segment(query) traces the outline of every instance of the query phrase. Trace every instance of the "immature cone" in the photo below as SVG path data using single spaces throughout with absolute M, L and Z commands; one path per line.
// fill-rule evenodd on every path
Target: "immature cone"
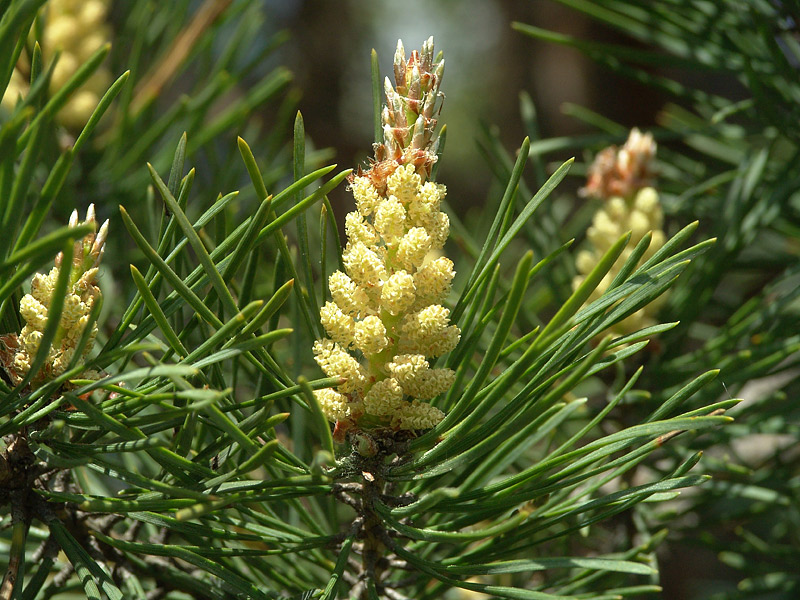
M 651 133 L 642 134 L 637 128 L 633 128 L 626 142 L 620 150 L 615 146 L 607 147 L 598 154 L 589 168 L 587 185 L 579 191 L 582 195 L 605 200 L 614 197 L 629 198 L 640 189 L 652 186 L 655 178 L 652 168 L 652 163 L 657 149 Z
M 444 59 L 435 63 L 433 37 L 423 43 L 421 51 L 413 50 L 407 61 L 402 43 L 399 39 L 394 58 L 394 88 L 387 76 L 384 82 L 386 104 L 382 110 L 383 143 L 375 146 L 375 166 L 367 173 L 380 194 L 385 193 L 385 180 L 397 165 L 413 165 L 423 182 L 430 176 L 432 167 L 436 160 L 436 149 L 438 142 L 434 137 L 437 115 L 441 108 L 442 95 L 439 90 L 444 70 Z
M 342 256 L 345 272 L 337 271 L 328 278 L 332 299 L 321 308 L 321 321 L 330 338 L 314 343 L 315 358 L 327 376 L 343 377 L 344 382 L 335 389 L 322 389 L 315 393 L 326 416 L 337 424 L 337 435 L 353 428 L 407 430 L 419 430 L 433 428 L 444 416 L 440 410 L 425 402 L 450 388 L 455 376 L 452 370 L 431 368 L 428 359 L 450 352 L 460 340 L 460 330 L 449 322 L 449 311 L 439 304 L 447 297 L 454 274 L 453 263 L 445 257 L 427 260 L 429 252 L 441 250 L 449 234 L 449 218 L 439 209 L 446 187 L 426 180 L 435 159 L 433 143 L 434 111 L 444 61 L 433 64 L 433 41 L 431 37 L 406 63 L 400 42 L 395 62 L 396 90 L 388 86 L 384 119 L 385 143 L 376 148 L 377 161 L 370 170 L 350 179 L 357 210 L 347 215 L 345 227 L 348 241 Z M 406 124 L 405 115 L 418 115 L 411 127 Z
M 92 308 L 101 295 L 100 289 L 96 286 L 96 277 L 103 252 L 108 229 L 108 220 L 98 230 L 75 242 L 72 263 L 64 266 L 61 252 L 57 255 L 54 266 L 47 275 L 36 274 L 31 281 L 31 292 L 23 297 L 20 303 L 20 313 L 26 324 L 19 335 L 11 334 L 0 337 L 0 363 L 15 386 L 27 375 L 39 347 L 47 321 L 54 290 L 61 269 L 69 268 L 70 276 L 59 325 L 45 363 L 30 384 L 34 388 L 61 375 L 73 359 L 77 345 L 88 323 Z M 80 360 L 84 359 L 90 350 L 98 328 L 93 322 L 89 340 L 85 347 Z M 90 205 L 84 222 L 96 224 L 94 206 Z M 78 215 L 77 210 L 72 213 L 69 224 L 72 228 L 78 225 Z
M 590 168 L 587 185 L 581 190 L 582 194 L 595 197 L 605 201 L 594 216 L 592 224 L 587 231 L 588 248 L 580 252 L 576 259 L 576 267 L 580 274 L 572 283 L 576 289 L 615 242 L 627 232 L 631 231 L 631 240 L 618 259 L 591 295 L 590 302 L 599 298 L 608 288 L 611 282 L 617 275 L 635 247 L 649 231 L 652 235 L 651 243 L 640 262 L 647 260 L 664 245 L 666 237 L 663 229 L 663 214 L 658 193 L 652 186 L 654 181 L 652 163 L 657 148 L 650 133 L 643 134 L 635 127 L 621 150 L 613 146 L 603 150 L 598 154 Z M 656 324 L 655 316 L 667 295 L 661 295 L 658 299 L 615 325 L 611 331 L 621 336 Z
M 105 23 L 108 10 L 108 0 L 50 0 L 40 13 L 44 18 L 43 34 L 40 40 L 43 58 L 46 65 L 60 52 L 60 57 L 54 69 L 50 83 L 50 94 L 59 91 L 93 53 L 110 40 L 112 34 L 109 25 Z M 69 99 L 57 116 L 58 121 L 69 129 L 78 130 L 84 126 L 111 82 L 111 72 L 102 65 Z M 19 96 L 27 94 L 29 78 L 22 77 L 22 72 L 29 73 L 29 68 L 21 60 L 12 74 L 11 80 L 2 101 L 3 106 L 12 110 Z

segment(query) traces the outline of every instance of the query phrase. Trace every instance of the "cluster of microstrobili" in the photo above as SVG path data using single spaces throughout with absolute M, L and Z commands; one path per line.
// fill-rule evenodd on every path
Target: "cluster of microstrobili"
M 653 162 L 656 150 L 656 145 L 651 134 L 643 134 L 634 127 L 622 149 L 612 146 L 599 152 L 589 169 L 587 185 L 581 190 L 583 195 L 601 200 L 602 204 L 594 216 L 592 224 L 587 231 L 588 248 L 577 254 L 576 267 L 580 274 L 573 280 L 574 288 L 580 285 L 606 252 L 627 232 L 631 232 L 630 242 L 592 294 L 589 301 L 597 300 L 607 289 L 617 275 L 635 247 L 648 232 L 652 235 L 650 244 L 641 260 L 645 261 L 664 245 L 666 238 L 663 228 L 663 214 L 658 192 L 654 186 Z M 625 335 L 656 324 L 656 314 L 667 296 L 662 294 L 659 298 L 613 326 L 610 331 L 618 335 Z
M 428 39 L 420 52 L 414 51 L 408 60 L 399 41 L 394 63 L 395 87 L 386 78 L 386 106 L 382 113 L 384 143 L 376 146 L 376 159 L 368 170 L 350 178 L 357 209 L 346 216 L 347 243 L 342 256 L 345 272 L 335 271 L 328 280 L 332 299 L 321 308 L 321 321 L 329 338 L 314 342 L 315 359 L 327 375 L 343 379 L 339 386 L 314 392 L 326 417 L 337 425 L 335 432 L 340 441 L 346 431 L 389 429 L 395 431 L 415 431 L 433 428 L 444 416 L 441 410 L 426 402 L 452 387 L 455 372 L 445 368 L 432 368 L 428 360 L 451 351 L 460 340 L 460 328 L 449 323 L 449 310 L 443 306 L 455 274 L 452 261 L 440 254 L 449 234 L 449 218 L 439 209 L 445 194 L 445 187 L 430 180 L 431 168 L 436 160 L 434 132 L 444 60 L 434 60 L 432 38 Z
M 58 61 L 54 67 L 49 86 L 51 94 L 59 91 L 86 61 L 111 38 L 111 28 L 106 22 L 109 0 L 50 0 L 41 11 L 42 29 L 41 47 L 43 60 L 47 64 L 58 56 Z M 78 130 L 85 125 L 111 82 L 111 73 L 107 67 L 101 66 L 92 75 L 69 99 L 57 115 L 57 121 L 70 130 Z M 28 94 L 30 66 L 22 56 L 12 74 L 1 104 L 9 110 L 13 109 L 19 97 Z
M 11 334 L 0 336 L 0 362 L 12 383 L 16 385 L 23 381 L 29 372 L 43 337 L 57 281 L 62 269 L 70 269 L 68 284 L 58 327 L 43 365 L 30 382 L 31 387 L 35 388 L 62 375 L 70 364 L 82 362 L 91 349 L 97 332 L 97 324 L 92 322 L 88 340 L 82 348 L 80 357 L 75 357 L 79 342 L 89 322 L 93 307 L 102 295 L 96 281 L 100 262 L 104 250 L 108 229 L 108 220 L 96 231 L 75 242 L 71 264 L 63 264 L 63 257 L 60 252 L 55 259 L 55 266 L 46 274 L 37 273 L 32 279 L 29 293 L 20 300 L 20 314 L 26 323 L 19 335 Z M 96 223 L 94 206 L 90 204 L 84 223 Z M 77 210 L 70 216 L 69 227 L 75 227 L 80 223 Z

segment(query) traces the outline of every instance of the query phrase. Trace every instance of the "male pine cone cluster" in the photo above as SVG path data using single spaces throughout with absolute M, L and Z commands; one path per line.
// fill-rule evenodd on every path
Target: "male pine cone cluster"
M 449 233 L 449 218 L 440 209 L 446 187 L 427 180 L 436 159 L 433 136 L 443 61 L 435 62 L 431 38 L 406 61 L 401 42 L 395 56 L 395 89 L 387 79 L 386 87 L 387 105 L 383 110 L 384 144 L 376 146 L 376 159 L 371 168 L 350 180 L 357 210 L 347 215 L 345 225 L 348 241 L 342 257 L 346 272 L 336 271 L 328 278 L 332 299 L 321 308 L 321 321 L 330 338 L 314 343 L 314 356 L 326 375 L 342 377 L 342 385 L 314 392 L 327 418 L 337 424 L 337 434 L 355 428 L 369 429 L 422 430 L 435 426 L 445 415 L 426 401 L 449 389 L 456 377 L 451 369 L 431 367 L 428 360 L 452 351 L 460 339 L 460 330 L 449 322 L 449 310 L 440 305 L 448 295 L 454 274 L 453 263 L 447 257 L 430 258 L 443 247 Z
M 658 193 L 654 187 L 654 177 L 652 165 L 656 150 L 656 145 L 650 133 L 643 134 L 634 127 L 621 150 L 614 146 L 606 148 L 597 155 L 589 170 L 587 185 L 581 190 L 581 194 L 602 200 L 603 204 L 594 216 L 592 224 L 587 231 L 588 248 L 580 252 L 576 259 L 576 267 L 580 274 L 572 284 L 577 288 L 602 257 L 622 235 L 630 230 L 631 236 L 629 244 L 591 295 L 589 302 L 599 299 L 617 275 L 635 247 L 647 233 L 651 232 L 652 238 L 649 246 L 641 260 L 645 261 L 664 245 L 666 238 L 663 228 L 663 214 Z M 611 331 L 618 335 L 625 335 L 656 324 L 655 316 L 667 295 L 662 296 L 612 327 Z
M 0 363 L 13 385 L 19 384 L 28 374 L 39 348 L 47 322 L 57 280 L 62 269 L 70 269 L 69 280 L 58 327 L 44 364 L 29 384 L 34 388 L 63 374 L 69 365 L 74 361 L 79 342 L 89 322 L 91 311 L 102 294 L 96 284 L 99 263 L 103 253 L 108 229 L 108 220 L 95 232 L 75 242 L 71 264 L 62 264 L 62 254 L 56 257 L 54 266 L 47 275 L 37 273 L 32 279 L 30 293 L 25 295 L 20 302 L 20 314 L 26 323 L 19 335 L 11 334 L 0 336 Z M 90 350 L 97 332 L 97 325 L 92 322 L 88 341 L 83 347 L 78 362 L 83 361 Z M 85 222 L 95 223 L 94 205 L 89 205 Z M 78 224 L 78 213 L 73 211 L 69 224 L 71 228 Z
M 55 58 L 56 53 L 61 52 L 50 81 L 51 95 L 61 89 L 90 56 L 110 40 L 112 32 L 106 22 L 109 0 L 50 0 L 41 12 L 43 20 L 43 31 L 41 41 L 43 58 L 46 66 Z M 57 120 L 69 130 L 78 130 L 84 126 L 111 82 L 111 72 L 102 65 L 69 99 L 57 116 Z M 29 86 L 29 78 L 22 74 L 31 71 L 22 58 L 13 71 L 6 91 L 2 99 L 2 105 L 9 110 L 13 109 L 19 97 L 27 95 Z

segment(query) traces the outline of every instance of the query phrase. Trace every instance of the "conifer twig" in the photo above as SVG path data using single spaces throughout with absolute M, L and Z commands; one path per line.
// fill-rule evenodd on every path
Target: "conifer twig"
M 233 0 L 206 0 L 197 12 L 192 20 L 174 40 L 171 46 L 164 54 L 164 58 L 146 78 L 139 85 L 130 106 L 131 113 L 136 114 L 156 98 L 163 88 L 172 78 L 205 32 L 227 8 Z

